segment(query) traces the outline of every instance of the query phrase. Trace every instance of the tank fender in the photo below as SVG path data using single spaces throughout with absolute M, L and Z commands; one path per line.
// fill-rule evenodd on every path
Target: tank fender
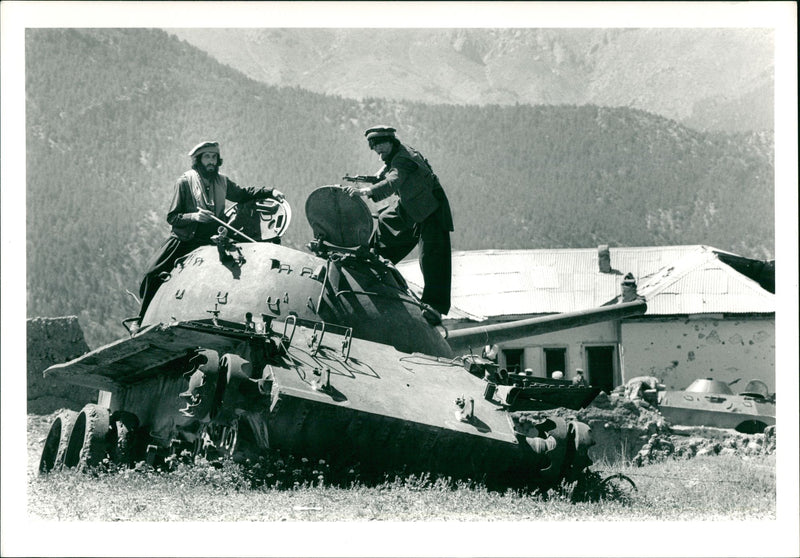
M 184 374 L 188 382 L 187 389 L 178 395 L 185 402 L 185 406 L 179 411 L 183 417 L 196 420 L 202 420 L 208 417 L 214 408 L 218 389 L 220 366 L 220 357 L 216 351 L 207 349 L 200 349 L 189 361 L 191 368 Z
M 220 377 L 225 383 L 222 393 L 219 407 L 215 409 L 212 418 L 219 423 L 233 420 L 246 413 L 262 411 L 269 408 L 272 385 L 272 376 L 267 365 L 261 378 L 253 378 L 253 367 L 251 363 L 239 355 L 227 353 L 220 360 Z
M 567 435 L 568 429 L 564 419 L 543 414 L 512 414 L 515 434 L 522 445 L 530 449 L 531 466 L 535 469 L 538 477 L 544 477 L 547 481 L 559 479 L 567 451 Z
M 568 452 L 567 457 L 568 467 L 565 471 L 564 476 L 567 481 L 570 482 L 577 479 L 581 472 L 592 464 L 592 460 L 589 456 L 588 451 L 596 442 L 592 435 L 591 428 L 585 423 L 578 421 L 571 421 L 568 426 L 568 433 L 567 446 Z
M 535 438 L 528 438 L 527 441 L 532 448 L 536 440 L 544 439 L 545 443 L 548 465 L 542 468 L 541 473 L 542 477 L 547 481 L 552 482 L 557 482 L 562 476 L 566 465 L 568 450 L 567 438 L 568 432 L 568 427 L 566 422 L 563 418 L 557 417 L 550 417 L 535 426 L 539 431 L 539 436 Z
M 569 424 L 573 432 L 573 443 L 576 453 L 581 454 L 588 454 L 588 449 L 596 443 L 592 435 L 590 427 L 585 423 L 577 421 L 573 421 Z
M 539 413 L 531 415 L 525 413 L 520 415 L 514 415 L 515 431 L 519 440 L 531 449 L 533 461 L 532 465 L 536 470 L 537 476 L 547 484 L 555 484 L 564 479 L 569 480 L 592 463 L 587 451 L 594 443 L 589 426 L 579 421 L 568 421 L 560 417 Z

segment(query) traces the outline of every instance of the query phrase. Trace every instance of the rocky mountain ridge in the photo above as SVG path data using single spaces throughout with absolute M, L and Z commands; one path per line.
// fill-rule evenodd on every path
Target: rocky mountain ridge
M 640 109 L 670 118 L 697 129 L 734 132 L 771 130 L 773 126 L 773 34 L 767 29 L 540 29 L 518 28 L 488 29 L 183 29 L 166 30 L 255 80 L 271 85 L 300 87 L 312 91 L 355 99 L 378 98 L 429 103 L 480 105 L 549 104 L 587 104 Z

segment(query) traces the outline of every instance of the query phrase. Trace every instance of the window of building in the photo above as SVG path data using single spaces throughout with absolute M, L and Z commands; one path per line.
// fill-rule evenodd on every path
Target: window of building
M 587 366 L 586 375 L 587 380 L 593 387 L 597 387 L 609 394 L 615 386 L 614 381 L 615 360 L 616 356 L 615 346 L 595 346 L 585 347 L 586 361 Z
M 505 367 L 508 372 L 519 372 L 523 370 L 523 359 L 524 349 L 504 349 L 503 351 L 505 362 Z
M 560 347 L 556 348 L 545 348 L 543 349 L 545 364 L 546 377 L 551 378 L 554 371 L 561 371 L 564 375 L 564 379 L 566 379 L 566 348 Z

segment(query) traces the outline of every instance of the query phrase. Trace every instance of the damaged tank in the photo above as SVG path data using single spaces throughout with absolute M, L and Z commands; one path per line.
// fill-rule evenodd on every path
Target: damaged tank
M 42 473 L 63 467 L 91 467 L 106 458 L 127 465 L 143 460 L 153 464 L 176 452 L 244 459 L 274 450 L 340 464 L 358 464 L 364 479 L 398 469 L 482 480 L 488 484 L 541 487 L 576 477 L 591 464 L 587 451 L 593 442 L 588 425 L 547 414 L 553 407 L 583 408 L 600 390 L 563 381 L 508 373 L 472 351 L 513 336 L 532 335 L 645 313 L 645 301 L 622 303 L 579 312 L 454 331 L 429 323 L 430 309 L 419 300 L 394 266 L 371 249 L 375 221 L 364 200 L 350 197 L 338 186 L 322 186 L 311 193 L 304 208 L 315 237 L 303 252 L 279 244 L 292 216 L 288 203 L 271 200 L 230 208 L 230 220 L 209 245 L 197 249 L 175 264 L 152 300 L 139 328 L 126 337 L 44 371 L 45 377 L 99 390 L 98 402 L 87 404 L 79 413 L 65 412 L 54 421 L 44 445 L 39 468 Z
M 775 394 L 770 394 L 767 385 L 759 380 L 750 380 L 740 394 L 734 394 L 729 384 L 722 381 L 706 378 L 694 380 L 685 390 L 665 390 L 657 392 L 658 408 L 662 415 L 672 424 L 687 426 L 704 426 L 720 428 L 730 428 L 746 434 L 762 433 L 767 426 L 776 425 Z

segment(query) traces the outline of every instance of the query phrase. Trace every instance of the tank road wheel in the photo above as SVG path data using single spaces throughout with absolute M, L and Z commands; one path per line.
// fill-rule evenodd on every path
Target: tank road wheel
M 580 472 L 592 465 L 592 461 L 589 455 L 589 449 L 596 443 L 592 435 L 590 427 L 585 423 L 577 421 L 570 422 L 570 431 L 568 438 L 570 442 L 569 447 L 572 454 L 570 457 L 572 472 L 574 474 L 580 474 Z
M 95 404 L 87 404 L 78 415 L 70 435 L 64 462 L 67 467 L 77 466 L 82 470 L 99 464 L 106 456 L 108 445 L 109 426 L 110 422 L 108 410 Z
M 193 450 L 194 455 L 200 455 L 211 461 L 222 459 L 233 459 L 238 454 L 240 447 L 240 421 L 236 419 L 224 424 L 207 424 L 203 426 L 196 439 Z
M 218 450 L 220 451 L 223 458 L 228 459 L 232 458 L 237 448 L 238 442 L 238 429 L 239 421 L 235 420 L 229 424 L 222 427 L 219 436 Z
M 39 466 L 39 474 L 48 473 L 53 470 L 57 470 L 62 468 L 64 464 L 64 457 L 68 446 L 69 438 L 78 415 L 77 411 L 65 410 L 56 417 L 50 428 L 42 450 Z
M 124 466 L 129 467 L 133 464 L 134 458 L 134 452 L 135 432 L 139 426 L 139 419 L 135 414 L 124 411 L 115 411 L 110 418 L 110 424 L 113 435 L 112 439 L 114 442 L 110 449 L 110 456 L 113 462 Z
M 205 450 L 207 446 L 209 438 L 208 431 L 209 427 L 208 423 L 203 423 L 198 432 L 194 440 L 192 448 L 192 456 L 195 458 L 199 456 L 205 457 Z

